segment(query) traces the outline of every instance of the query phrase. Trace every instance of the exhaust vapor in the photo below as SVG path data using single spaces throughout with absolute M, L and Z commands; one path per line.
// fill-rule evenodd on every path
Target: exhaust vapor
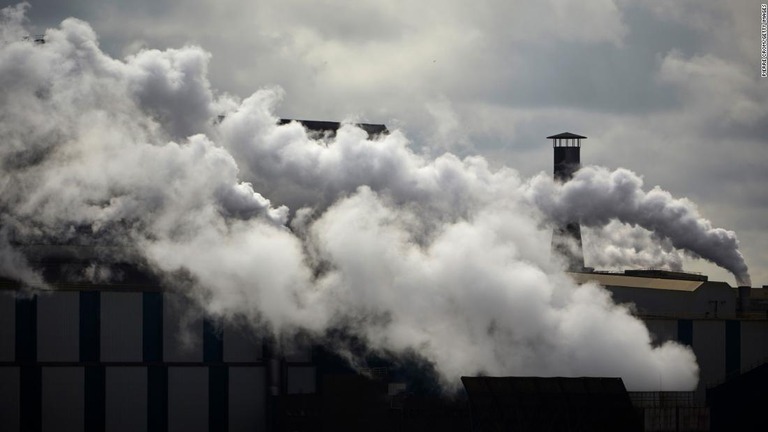
M 662 238 L 654 233 L 639 226 L 626 225 L 615 219 L 603 226 L 582 226 L 581 230 L 583 238 L 583 254 L 589 258 L 590 267 L 615 271 L 622 271 L 627 268 L 651 268 L 682 272 L 683 266 L 684 251 L 676 249 L 668 239 Z
M 279 126 L 274 112 L 282 94 L 279 89 L 262 89 L 243 100 L 213 92 L 207 77 L 209 54 L 197 47 L 143 51 L 119 61 L 100 51 L 96 35 L 87 23 L 70 18 L 45 33 L 45 45 L 23 40 L 25 4 L 3 9 L 0 49 L 0 244 L 0 273 L 35 287 L 45 284 L 19 249 L 24 244 L 111 245 L 124 257 L 140 261 L 178 285 L 216 317 L 246 317 L 256 329 L 287 338 L 300 333 L 322 339 L 329 331 L 344 327 L 377 354 L 393 357 L 412 352 L 434 365 L 445 387 L 457 387 L 459 375 L 621 376 L 629 389 L 653 389 L 661 379 L 667 389 L 689 390 L 696 386 L 699 371 L 692 350 L 673 342 L 654 344 L 646 327 L 623 305 L 613 304 L 609 292 L 594 284 L 576 285 L 550 256 L 551 224 L 575 214 L 586 227 L 637 225 L 654 232 L 662 249 L 680 248 L 724 266 L 744 280 L 748 278 L 734 233 L 711 227 L 689 203 L 656 189 L 644 193 L 639 177 L 626 170 L 582 169 L 571 183 L 559 185 L 543 174 L 525 181 L 511 168 L 492 170 L 482 156 L 462 159 L 447 153 L 434 159 L 413 151 L 407 138 L 398 131 L 373 140 L 353 125 L 343 126 L 332 140 L 313 141 L 298 123 Z M 633 260 L 623 252 L 614 258 Z
M 731 272 L 735 277 L 738 285 L 751 285 L 748 268 L 738 248 L 738 239 L 733 231 L 713 227 L 709 221 L 700 215 L 694 203 L 686 199 L 676 199 L 668 192 L 656 187 L 647 192 L 642 189 L 643 183 L 641 178 L 629 170 L 619 169 L 612 171 L 599 167 L 584 167 L 575 174 L 572 180 L 561 186 L 548 177 L 539 176 L 533 180 L 527 193 L 533 203 L 550 218 L 561 223 L 575 219 L 585 226 L 604 226 L 613 220 L 647 229 L 662 238 L 669 240 L 674 247 L 686 251 L 696 257 L 703 258 Z

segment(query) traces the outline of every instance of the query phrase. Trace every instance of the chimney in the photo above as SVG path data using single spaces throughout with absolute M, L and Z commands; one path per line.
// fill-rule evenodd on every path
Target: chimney
M 567 132 L 546 137 L 552 141 L 554 152 L 554 177 L 556 181 L 566 182 L 572 179 L 573 175 L 580 167 L 580 150 L 581 140 L 587 137 Z M 568 263 L 568 271 L 577 272 L 584 271 L 584 263 L 581 234 L 578 222 L 574 220 L 566 223 L 554 229 L 552 241 L 552 251 L 565 257 Z
M 744 313 L 749 312 L 750 306 L 750 302 L 751 286 L 738 286 L 738 309 L 737 307 L 738 312 Z

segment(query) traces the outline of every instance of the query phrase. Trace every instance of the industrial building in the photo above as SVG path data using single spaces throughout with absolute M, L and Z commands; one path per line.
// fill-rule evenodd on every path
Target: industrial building
M 622 273 L 600 272 L 585 266 L 582 252 L 562 245 L 582 245 L 579 223 L 570 222 L 554 229 L 552 249 L 566 256 L 571 277 L 578 283 L 595 282 L 607 288 L 617 303 L 631 304 L 635 314 L 643 320 L 658 342 L 674 340 L 693 347 L 699 361 L 701 372 L 698 394 L 703 398 L 703 391 L 760 365 L 768 361 L 768 317 L 765 288 L 733 287 L 724 282 L 709 281 L 707 275 L 659 270 L 626 270 Z M 554 150 L 554 177 L 560 181 L 568 181 L 580 166 L 580 146 L 584 136 L 566 132 L 546 138 L 552 139 Z
M 272 360 L 261 341 L 233 326 L 222 326 L 194 312 L 182 296 L 158 290 L 156 286 L 134 284 L 127 286 L 74 286 L 62 283 L 49 292 L 39 292 L 30 297 L 17 296 L 13 285 L 4 284 L 0 297 L 0 319 L 3 331 L 0 335 L 0 422 L 7 431 L 112 431 L 160 430 L 179 431 L 210 430 L 265 430 L 267 394 L 280 391 L 314 391 L 313 369 L 307 358 L 300 355 L 278 359 L 285 376 L 272 376 L 267 371 Z
M 768 402 L 768 383 L 765 379 L 765 373 L 755 375 L 755 371 L 768 366 L 768 311 L 763 302 L 767 289 L 746 287 L 732 288 L 727 283 L 708 281 L 705 276 L 655 270 L 628 270 L 621 274 L 598 272 L 570 273 L 577 282 L 594 281 L 606 287 L 612 294 L 615 302 L 632 305 L 636 315 L 643 320 L 657 343 L 671 340 L 690 346 L 695 353 L 700 370 L 698 389 L 690 394 L 665 393 L 660 382 L 661 391 L 650 397 L 655 403 L 645 406 L 638 400 L 637 406 L 643 410 L 647 423 L 655 426 L 644 430 L 762 430 L 767 424 L 755 409 L 742 414 L 737 418 L 715 424 L 715 419 L 709 420 L 718 412 L 729 412 L 725 416 L 730 417 L 731 408 L 723 408 L 724 403 L 732 404 L 734 400 L 743 400 L 742 407 L 756 402 L 755 391 L 746 392 L 732 384 L 752 374 L 763 382 L 750 381 L 750 385 L 761 386 L 763 402 Z M 744 422 L 744 427 L 734 428 L 734 421 Z M 702 424 L 702 417 L 708 420 L 700 427 L 691 427 Z M 671 428 L 657 428 L 665 424 Z M 727 391 L 728 397 L 721 396 Z
M 517 430 L 531 432 L 545 431 L 638 432 L 643 430 L 641 419 L 637 416 L 632 402 L 620 378 L 506 377 L 462 377 L 462 381 L 468 393 L 472 411 L 472 430 L 477 432 L 506 431 Z
M 110 262 L 125 276 L 119 283 L 101 284 L 65 281 L 60 274 L 87 267 L 94 259 L 71 245 L 46 246 L 34 253 L 53 289 L 29 293 L 15 280 L 0 280 L 0 423 L 3 431 L 161 431 L 456 430 L 542 430 L 522 427 L 549 419 L 550 430 L 569 430 L 577 426 L 591 430 L 610 430 L 621 423 L 623 430 L 766 430 L 756 405 L 767 406 L 768 298 L 765 288 L 733 287 L 701 275 L 655 270 L 628 270 L 619 274 L 586 269 L 582 252 L 567 245 L 581 244 L 581 229 L 575 220 L 555 229 L 552 248 L 566 257 L 571 276 L 579 283 L 594 281 L 608 288 L 616 302 L 629 304 L 650 329 L 657 343 L 672 339 L 692 347 L 702 371 L 698 390 L 691 392 L 661 392 L 627 393 L 619 379 L 465 378 L 466 395 L 449 400 L 418 384 L 418 365 L 407 371 L 384 362 L 363 377 L 321 347 L 305 346 L 288 352 L 276 350 L 274 341 L 232 318 L 224 322 L 209 316 L 182 294 L 169 291 L 149 271 L 128 263 Z M 550 136 L 555 150 L 555 178 L 565 182 L 580 165 L 581 135 L 567 133 Z M 320 136 L 330 136 L 340 127 L 340 123 L 303 121 L 304 126 Z M 363 125 L 370 135 L 386 133 L 385 125 Z
M 754 373 L 768 363 L 768 288 L 732 287 L 724 282 L 709 281 L 705 275 L 652 269 L 626 270 L 620 273 L 596 271 L 584 265 L 580 227 L 576 221 L 554 228 L 552 249 L 566 258 L 571 277 L 578 283 L 596 282 L 611 292 L 614 302 L 629 305 L 636 316 L 643 320 L 657 344 L 672 340 L 691 347 L 696 356 L 700 371 L 698 388 L 689 394 L 664 392 L 662 382 L 660 391 L 636 395 L 633 401 L 644 419 L 645 430 L 766 430 L 766 422 L 756 410 L 741 412 L 737 429 L 733 429 L 735 423 L 720 420 L 732 410 L 723 406 L 727 401 L 734 406 L 746 406 L 755 402 L 754 391 L 748 392 L 732 383 L 750 374 L 763 379 L 762 383 L 751 383 L 763 389 L 768 388 L 764 373 Z M 569 181 L 580 166 L 581 135 L 566 132 L 546 138 L 552 140 L 554 151 L 554 178 L 560 181 Z M 768 403 L 768 391 L 763 390 L 761 399 Z M 720 417 L 710 421 L 711 412 L 719 413 Z M 734 400 L 743 400 L 742 405 L 734 404 Z

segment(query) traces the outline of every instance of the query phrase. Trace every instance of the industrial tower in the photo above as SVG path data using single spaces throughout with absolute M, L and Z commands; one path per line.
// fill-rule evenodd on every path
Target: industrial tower
M 566 182 L 572 179 L 573 175 L 580 167 L 580 139 L 587 139 L 587 137 L 568 132 L 564 132 L 559 134 L 546 137 L 553 141 L 554 155 L 554 179 L 559 182 Z M 554 228 L 552 242 L 552 250 L 566 258 L 568 265 L 568 271 L 579 272 L 584 270 L 584 261 L 582 247 L 582 238 L 578 221 L 570 221 Z

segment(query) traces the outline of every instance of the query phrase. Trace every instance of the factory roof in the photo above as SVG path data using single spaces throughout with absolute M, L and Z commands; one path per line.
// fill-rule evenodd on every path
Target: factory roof
M 569 132 L 564 132 L 559 134 L 558 134 L 547 137 L 547 139 L 587 139 L 587 137 Z
M 601 273 L 595 272 L 593 273 L 570 273 L 571 277 L 578 283 L 584 283 L 592 281 L 604 286 L 616 286 L 636 288 L 643 288 L 692 292 L 707 282 L 699 280 L 691 280 L 673 279 L 633 276 L 623 274 Z
M 332 136 L 335 135 L 336 131 L 345 123 L 330 121 L 304 120 L 294 119 L 280 119 L 278 123 L 281 125 L 288 124 L 295 121 L 303 125 L 308 130 L 314 132 L 327 133 Z M 382 134 L 386 134 L 389 132 L 385 124 L 353 123 L 354 125 L 367 132 L 369 136 L 373 136 Z

